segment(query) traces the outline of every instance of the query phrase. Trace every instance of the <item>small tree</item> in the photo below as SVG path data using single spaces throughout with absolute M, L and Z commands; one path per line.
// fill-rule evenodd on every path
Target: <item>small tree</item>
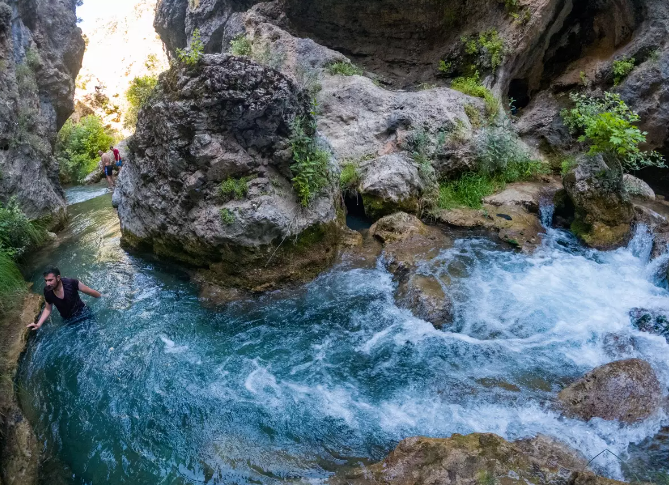
M 105 127 L 101 119 L 95 115 L 90 115 L 83 118 L 76 124 L 70 118 L 59 132 L 56 144 L 56 156 L 60 164 L 60 172 L 61 178 L 64 183 L 78 182 L 95 169 L 99 161 L 98 150 L 107 151 L 114 140 L 114 133 Z
M 204 44 L 202 43 L 199 29 L 194 29 L 190 45 L 187 49 L 177 49 L 177 56 L 180 62 L 189 66 L 194 66 L 198 64 L 204 55 Z
M 126 93 L 126 98 L 131 105 L 125 115 L 124 123 L 124 127 L 133 129 L 137 122 L 137 117 L 140 110 L 148 101 L 158 82 L 157 76 L 148 75 L 146 76 L 137 77 L 132 80 L 129 88 Z

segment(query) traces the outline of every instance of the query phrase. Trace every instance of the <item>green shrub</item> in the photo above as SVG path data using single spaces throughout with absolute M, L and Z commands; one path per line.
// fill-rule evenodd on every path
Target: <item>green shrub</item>
M 613 61 L 614 85 L 618 85 L 621 81 L 631 73 L 635 66 L 635 59 L 633 58 L 624 57 L 620 60 Z
M 182 63 L 189 66 L 195 66 L 200 62 L 204 54 L 204 44 L 202 43 L 199 29 L 194 29 L 190 45 L 187 49 L 177 49 L 176 53 L 179 60 Z
M 516 134 L 505 126 L 488 127 L 479 135 L 476 146 L 476 170 L 463 174 L 459 179 L 441 182 L 439 190 L 438 207 L 445 209 L 461 206 L 480 208 L 482 199 L 486 196 L 503 189 L 506 183 L 531 179 L 541 174 L 549 173 L 549 167 L 541 161 L 531 159 L 525 149 L 521 146 Z
M 236 56 L 252 56 L 252 42 L 247 38 L 245 34 L 241 34 L 234 38 L 230 43 L 230 53 Z
M 491 120 L 495 118 L 498 115 L 500 107 L 500 102 L 489 89 L 482 85 L 479 80 L 479 74 L 477 70 L 471 77 L 458 77 L 452 81 L 451 88 L 468 95 L 482 98 L 485 100 L 486 108 L 486 112 Z
M 480 69 L 490 69 L 494 72 L 502 64 L 505 53 L 505 48 L 504 41 L 496 30 L 492 29 L 472 36 L 464 36 L 460 39 L 464 44 L 465 53 L 472 59 L 475 66 Z
M 449 61 L 440 60 L 439 65 L 439 71 L 446 74 L 450 74 L 452 70 L 453 66 L 453 62 Z
M 340 176 L 340 187 L 343 192 L 356 191 L 356 190 L 361 180 L 357 165 L 352 162 L 347 162 L 342 165 Z
M 90 115 L 83 118 L 77 123 L 69 119 L 61 129 L 57 138 L 55 152 L 60 165 L 60 173 L 63 183 L 71 183 L 80 181 L 98 166 L 99 160 L 98 150 L 106 152 L 114 141 L 114 133 L 105 127 L 101 119 L 95 115 Z
M 359 75 L 363 75 L 363 70 L 348 61 L 335 61 L 337 62 L 330 63 L 327 67 L 327 71 L 332 75 L 341 75 L 346 76 Z
M 260 64 L 275 69 L 280 69 L 286 59 L 286 54 L 282 50 L 274 49 L 270 42 L 266 42 L 260 45 L 258 44 L 253 45 L 252 54 L 253 59 Z
M 124 123 L 124 127 L 130 129 L 135 127 L 140 109 L 148 102 L 158 83 L 158 77 L 153 75 L 136 77 L 132 80 L 129 88 L 126 92 L 126 98 L 129 104 L 129 108 L 125 114 Z
M 26 63 L 33 71 L 37 69 L 41 66 L 42 62 L 41 57 L 36 49 L 30 49 L 26 50 L 25 55 Z
M 17 202 L 13 197 L 6 205 L 0 204 L 0 252 L 4 253 L 16 259 L 22 256 L 27 249 L 43 243 L 46 237 L 46 233 L 44 229 L 30 221 L 22 211 Z
M 577 162 L 575 157 L 568 157 L 564 159 L 563 159 L 561 163 L 561 175 L 566 175 L 571 169 L 577 165 Z
M 592 97 L 585 94 L 573 93 L 569 96 L 576 106 L 571 109 L 564 109 L 561 113 L 565 123 L 572 133 L 580 135 L 578 140 L 589 145 L 589 154 L 603 153 L 618 159 L 626 171 L 637 170 L 646 166 L 664 167 L 664 158 L 656 152 L 642 152 L 637 145 L 646 141 L 646 134 L 633 124 L 639 121 L 640 117 L 626 105 L 619 95 L 607 91 L 602 98 Z
M 243 199 L 248 193 L 248 182 L 251 177 L 244 177 L 236 179 L 229 177 L 221 183 L 219 189 L 220 195 L 227 201 L 235 199 Z
M 17 64 L 15 73 L 18 87 L 20 93 L 25 96 L 30 94 L 37 93 L 38 87 L 36 79 L 34 73 L 27 63 L 22 64 Z
M 234 223 L 235 222 L 235 218 L 234 213 L 230 210 L 226 208 L 222 208 L 220 211 L 220 215 L 221 221 L 224 225 L 230 225 Z
M 291 136 L 290 143 L 292 151 L 293 161 L 290 168 L 293 175 L 292 183 L 302 206 L 306 207 L 320 191 L 328 185 L 329 179 L 329 171 L 330 153 L 318 146 L 316 138 L 316 123 L 312 113 L 307 117 L 296 117 L 291 126 Z

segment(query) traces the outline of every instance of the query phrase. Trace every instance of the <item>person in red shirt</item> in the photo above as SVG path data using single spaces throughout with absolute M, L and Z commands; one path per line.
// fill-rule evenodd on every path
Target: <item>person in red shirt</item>
M 118 169 L 118 173 L 120 174 L 122 167 L 123 162 L 122 161 L 121 155 L 119 150 L 113 146 L 110 146 L 110 150 L 114 153 L 113 154 L 115 161 L 115 163 Z

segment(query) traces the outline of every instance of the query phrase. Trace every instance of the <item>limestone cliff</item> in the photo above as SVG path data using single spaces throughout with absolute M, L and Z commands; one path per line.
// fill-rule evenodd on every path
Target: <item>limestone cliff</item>
M 8 0 L 0 3 L 0 202 L 16 196 L 22 208 L 32 218 L 51 216 L 55 223 L 65 215 L 65 203 L 58 179 L 58 165 L 52 153 L 57 132 L 73 111 L 74 80 L 80 68 L 85 47 L 80 29 L 76 25 L 75 0 Z
M 101 117 L 107 125 L 126 136 L 132 133 L 133 127 L 125 123 L 124 115 L 128 110 L 128 104 L 125 94 L 132 80 L 136 77 L 158 74 L 167 69 L 168 65 L 162 42 L 152 26 L 155 14 L 156 0 L 137 0 L 129 11 L 120 10 L 112 18 L 106 17 L 89 23 L 83 30 L 87 40 L 86 55 L 76 83 L 75 101 L 78 114 L 83 115 L 93 113 Z

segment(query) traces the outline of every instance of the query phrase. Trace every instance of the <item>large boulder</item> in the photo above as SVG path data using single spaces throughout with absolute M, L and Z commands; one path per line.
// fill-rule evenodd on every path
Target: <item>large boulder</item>
M 75 109 L 73 101 L 76 77 L 81 65 L 85 47 L 81 31 L 76 25 L 75 5 L 73 1 L 13 0 L 6 2 L 0 0 L 0 174 L 0 203 L 14 196 L 30 218 L 43 218 L 56 225 L 64 219 L 66 202 L 58 178 L 59 166 L 53 155 L 53 147 L 58 131 Z
M 461 485 L 502 483 L 508 485 L 524 485 L 529 483 L 537 485 L 565 485 L 576 484 L 611 485 L 623 483 L 599 477 L 587 470 L 586 460 L 575 451 L 562 444 L 544 436 L 513 442 L 509 442 L 494 434 L 473 433 L 468 435 L 455 434 L 446 439 L 419 437 L 412 437 L 404 440 L 382 461 L 367 467 L 341 473 L 329 481 L 333 485 L 431 485 L 438 484 Z
M 207 269 L 206 275 L 222 284 L 257 291 L 273 288 L 284 283 L 309 279 L 331 263 L 335 256 L 339 223 L 332 189 L 325 188 L 313 197 L 308 207 L 302 207 L 291 185 L 292 154 L 289 143 L 292 122 L 298 117 L 309 117 L 309 97 L 289 79 L 277 71 L 259 65 L 248 59 L 225 55 L 206 55 L 197 67 L 175 67 L 161 76 L 156 94 L 141 111 L 136 133 L 129 145 L 130 155 L 121 174 L 116 195 L 124 244 Z
M 644 199 L 655 200 L 655 194 L 653 190 L 647 183 L 640 179 L 629 174 L 623 174 L 623 182 L 625 189 L 630 196 L 637 197 Z
M 640 359 L 629 359 L 612 362 L 596 368 L 574 383 L 560 392 L 558 397 L 568 415 L 587 420 L 597 417 L 607 420 L 617 420 L 624 423 L 634 423 L 645 419 L 657 412 L 661 405 L 662 399 L 662 393 L 659 381 L 650 364 Z
M 413 274 L 408 280 L 400 284 L 396 293 L 396 302 L 399 307 L 410 309 L 416 317 L 420 318 L 432 324 L 435 328 L 440 329 L 452 323 L 453 319 L 453 304 L 447 293 L 444 289 L 445 283 L 431 275 Z
M 564 176 L 563 181 L 565 189 L 575 208 L 575 218 L 572 228 L 573 232 L 589 246 L 599 249 L 610 249 L 623 245 L 630 234 L 633 217 L 633 207 L 627 196 L 623 183 L 623 174 L 619 162 L 611 159 L 608 163 L 601 154 L 593 156 L 583 156 L 578 159 L 577 165 Z
M 400 211 L 416 213 L 419 209 L 421 196 L 424 188 L 424 183 L 421 179 L 418 166 L 408 156 L 400 154 L 390 154 L 363 162 L 359 165 L 360 179 L 358 190 L 362 197 L 365 212 L 368 217 L 375 219 Z

